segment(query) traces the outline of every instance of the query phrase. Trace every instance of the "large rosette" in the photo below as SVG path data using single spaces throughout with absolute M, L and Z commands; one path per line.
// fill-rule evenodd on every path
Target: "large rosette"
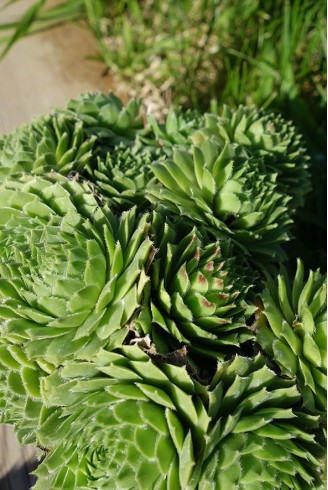
M 235 144 L 218 144 L 209 138 L 202 136 L 198 145 L 191 146 L 189 151 L 175 150 L 171 159 L 153 164 L 152 169 L 160 184 L 149 187 L 149 198 L 156 203 L 161 203 L 173 212 L 187 217 L 192 221 L 206 226 L 214 236 L 231 236 L 243 249 L 245 253 L 250 253 L 256 258 L 280 258 L 282 254 L 279 245 L 289 239 L 289 226 L 292 221 L 287 208 L 290 197 L 278 190 L 276 182 L 276 175 L 268 175 L 263 171 L 261 163 L 250 156 L 243 147 Z
M 293 381 L 280 377 L 268 367 L 260 354 L 253 359 L 237 356 L 228 362 L 220 363 L 208 390 L 195 379 L 197 375 L 187 366 L 179 366 L 146 354 L 137 346 L 125 346 L 110 352 L 102 350 L 90 361 L 68 361 L 57 371 L 41 381 L 41 395 L 49 407 L 41 422 L 37 437 L 49 453 L 37 471 L 39 479 L 35 489 L 52 490 L 69 488 L 84 489 L 100 488 L 133 489 L 220 490 L 224 488 L 261 489 L 300 489 L 321 488 L 323 446 L 319 418 L 299 410 L 300 395 Z M 176 351 L 176 360 L 183 364 L 183 356 Z
M 117 218 L 107 207 L 100 208 L 88 186 L 54 175 L 47 178 L 25 178 L 26 182 L 8 181 L 1 186 L 0 195 L 0 298 L 1 337 L 10 343 L 23 345 L 29 359 L 43 359 L 58 365 L 66 358 L 94 352 L 110 341 L 111 335 L 123 337 L 127 334 L 127 326 L 139 306 L 144 286 L 147 281 L 145 272 L 153 245 L 147 235 L 148 229 L 147 214 L 139 219 L 134 208 Z
M 48 448 L 49 454 L 36 472 L 39 478 L 35 489 L 118 489 L 192 489 L 196 487 L 205 433 L 209 419 L 201 400 L 201 395 L 206 396 L 206 388 L 190 377 L 185 367 L 162 363 L 157 365 L 138 346 L 126 346 L 111 352 L 102 350 L 89 362 L 68 362 L 57 372 L 44 379 L 41 392 L 47 404 L 57 408 L 44 421 L 38 434 L 42 444 Z

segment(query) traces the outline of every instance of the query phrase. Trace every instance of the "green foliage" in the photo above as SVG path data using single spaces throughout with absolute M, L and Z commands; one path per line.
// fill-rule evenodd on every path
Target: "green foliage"
M 137 134 L 142 132 L 143 126 L 143 120 L 139 113 L 140 103 L 132 98 L 125 108 L 120 99 L 111 93 L 105 96 L 99 92 L 83 94 L 79 98 L 68 101 L 66 110 L 61 111 L 66 115 L 76 118 L 82 122 L 87 134 L 97 135 L 102 142 L 111 146 L 117 145 L 122 141 L 124 142 L 134 140 Z
M 208 433 L 203 470 L 199 485 L 200 490 L 241 487 L 246 490 L 279 488 L 284 489 L 322 488 L 321 476 L 323 471 L 322 458 L 324 450 L 319 418 L 298 410 L 296 405 L 299 395 L 292 380 L 280 378 L 267 366 L 262 356 L 257 355 L 253 360 L 236 356 L 232 361 L 219 365 L 210 387 L 210 402 L 209 409 L 212 419 Z
M 253 253 L 260 258 L 273 255 L 277 257 L 282 254 L 279 245 L 289 239 L 288 227 L 292 221 L 288 211 L 289 196 L 277 190 L 276 175 L 271 176 L 264 172 L 262 161 L 252 158 L 242 146 L 231 144 L 227 142 L 220 144 L 208 137 L 197 134 L 194 137 L 200 144 L 191 145 L 188 152 L 176 149 L 173 154 L 173 159 L 155 163 L 152 168 L 155 175 L 162 186 L 155 185 L 150 187 L 148 193 L 151 201 L 163 203 L 171 212 L 181 214 L 200 224 L 205 224 L 214 236 L 231 236 L 235 242 L 241 246 L 246 253 Z
M 106 207 L 101 210 L 87 184 L 83 185 L 58 177 L 27 179 L 27 183 L 15 182 L 6 182 L 1 188 L 0 204 L 2 211 L 0 223 L 0 268 L 1 280 L 0 293 L 2 301 L 0 315 L 5 321 L 2 326 L 2 338 L 15 345 L 24 343 L 24 349 L 30 359 L 43 359 L 58 366 L 63 358 L 83 356 L 85 351 L 92 353 L 108 342 L 109 337 L 127 324 L 139 306 L 144 282 L 144 268 L 153 245 L 147 236 L 147 214 L 138 221 L 134 208 L 117 218 Z
M 311 189 L 308 169 L 310 159 L 303 145 L 301 136 L 293 126 L 291 122 L 287 122 L 280 116 L 259 111 L 254 107 L 250 109 L 240 106 L 236 111 L 232 111 L 228 106 L 224 106 L 222 114 L 219 118 L 210 115 L 206 116 L 206 128 L 209 134 L 213 133 L 219 140 L 234 142 L 242 145 L 256 157 L 262 157 L 266 172 L 273 175 L 277 174 L 277 180 L 278 188 L 293 197 L 291 204 L 293 207 L 304 206 L 304 198 Z
M 107 197 L 114 203 L 121 208 L 130 207 L 134 204 L 143 207 L 149 205 L 145 195 L 145 188 L 154 181 L 154 176 L 151 170 L 151 165 L 154 160 L 162 160 L 164 157 L 160 149 L 144 145 L 140 140 L 136 140 L 136 142 L 130 145 L 125 145 L 122 143 L 112 151 L 104 151 L 103 146 L 101 149 L 101 155 L 97 157 L 96 164 L 86 166 L 86 171 L 91 180 L 97 183 L 102 194 Z
M 189 485 L 195 463 L 193 453 L 197 453 L 197 447 L 209 419 L 198 395 L 207 393 L 205 387 L 190 378 L 185 368 L 167 364 L 157 365 L 135 345 L 110 351 L 100 350 L 91 362 L 65 363 L 62 369 L 42 381 L 42 392 L 46 403 L 59 407 L 40 428 L 39 437 L 44 445 L 56 445 L 56 451 L 49 455 L 37 470 L 39 481 L 35 488 L 45 489 L 74 488 L 130 488 L 134 486 L 145 490 L 149 488 L 194 488 Z M 87 420 L 88 424 L 80 437 L 80 430 Z M 57 432 L 50 429 L 59 424 Z M 61 437 L 66 431 L 68 438 Z
M 19 441 L 22 446 L 33 443 L 37 444 L 36 430 L 40 423 L 43 406 L 43 402 L 40 391 L 41 378 L 50 374 L 54 368 L 44 360 L 39 361 L 33 361 L 29 359 L 20 345 L 14 345 L 1 340 L 0 351 L 0 392 L 1 396 L 0 409 L 0 422 L 12 425 L 14 426 L 16 435 Z
M 142 335 L 150 335 L 159 351 L 167 353 L 176 349 L 182 344 L 187 346 L 190 356 L 197 354 L 222 360 L 228 351 L 232 352 L 244 342 L 252 338 L 254 334 L 247 328 L 245 316 L 250 316 L 253 308 L 245 302 L 248 290 L 251 285 L 251 278 L 247 278 L 247 269 L 239 265 L 232 253 L 231 243 L 227 240 L 206 244 L 206 240 L 194 229 L 190 232 L 180 230 L 178 223 L 166 223 L 159 214 L 154 214 L 153 229 L 157 254 L 150 270 L 150 281 L 145 289 L 146 300 L 142 311 L 135 325 Z
M 289 284 L 288 277 L 279 274 L 277 283 L 269 279 L 267 289 L 262 293 L 263 307 L 263 314 L 268 320 L 258 328 L 257 340 L 266 352 L 280 367 L 282 374 L 296 378 L 306 406 L 312 410 L 318 410 L 322 411 L 326 409 L 327 389 L 327 326 L 326 303 L 327 288 L 325 282 L 326 278 L 318 271 L 310 271 L 308 278 L 304 278 L 304 268 L 300 259 L 297 264 L 297 269 L 293 283 Z
M 0 153 L 0 179 L 3 180 L 10 175 L 27 172 L 34 174 L 41 174 L 54 170 L 66 175 L 72 170 L 78 170 L 86 165 L 91 155 L 95 140 L 95 136 L 89 138 L 84 134 L 82 123 L 73 119 L 59 115 L 47 116 L 36 119 L 31 125 L 23 125 L 12 133 L 3 137 Z
M 296 208 L 301 209 L 309 187 L 308 158 L 294 127 L 270 114 L 240 107 L 236 112 L 226 108 L 221 116 L 171 110 L 165 122 L 141 119 L 138 100 L 124 106 L 114 95 L 86 94 L 68 103 L 67 107 L 35 120 L 0 139 L 0 422 L 13 425 L 21 444 L 36 443 L 44 456 L 37 470 L 36 490 L 92 489 L 217 490 L 224 488 L 283 490 L 322 488 L 323 477 L 325 392 L 326 292 L 325 278 L 316 270 L 305 279 L 301 260 L 292 284 L 283 268 L 285 239 L 290 238 Z M 276 280 L 267 273 L 279 267 L 284 271 Z

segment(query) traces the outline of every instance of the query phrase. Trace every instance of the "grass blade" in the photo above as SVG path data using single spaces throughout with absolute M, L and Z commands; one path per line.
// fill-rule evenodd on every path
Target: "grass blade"
M 15 43 L 20 39 L 26 35 L 35 19 L 36 19 L 39 12 L 46 0 L 39 0 L 27 10 L 18 23 L 15 31 L 7 43 L 0 55 L 0 62 Z

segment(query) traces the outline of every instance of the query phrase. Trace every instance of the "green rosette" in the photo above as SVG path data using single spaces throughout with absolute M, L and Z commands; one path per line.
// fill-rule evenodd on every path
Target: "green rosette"
M 231 243 L 225 239 L 210 244 L 194 229 L 184 230 L 181 224 L 164 219 L 161 213 L 154 213 L 152 231 L 154 235 L 157 254 L 149 272 L 151 280 L 146 287 L 143 308 L 135 323 L 136 330 L 142 335 L 149 335 L 160 352 L 166 353 L 186 345 L 190 356 L 194 354 L 212 358 L 223 359 L 226 354 L 239 348 L 242 343 L 253 338 L 253 334 L 246 324 L 246 317 L 250 316 L 253 309 L 246 301 L 248 291 L 252 285 L 247 269 L 240 264 L 232 254 Z
M 134 205 L 138 205 L 140 210 L 149 207 L 149 202 L 145 197 L 145 188 L 155 180 L 149 165 L 154 161 L 162 158 L 162 151 L 153 140 L 146 140 L 145 135 L 150 131 L 144 127 L 144 123 L 139 113 L 140 102 L 133 99 L 124 107 L 121 101 L 111 93 L 107 96 L 97 93 L 95 94 L 85 94 L 78 99 L 69 101 L 67 105 L 67 109 L 63 111 L 66 117 L 74 117 L 82 123 L 85 135 L 96 139 L 92 157 L 82 169 L 76 168 L 80 175 L 94 183 L 102 196 L 121 210 L 129 209 Z
M 1 337 L 8 343 L 23 345 L 28 358 L 33 360 L 42 359 L 58 366 L 65 358 L 87 355 L 111 341 L 112 335 L 124 338 L 128 330 L 128 324 L 139 307 L 144 286 L 148 280 L 145 273 L 153 246 L 147 235 L 149 226 L 147 214 L 139 219 L 135 208 L 117 217 L 106 207 L 100 208 L 93 194 L 86 184 L 82 185 L 58 175 L 46 177 L 25 178 L 26 182 L 7 181 L 0 188 L 0 303 Z
M 268 176 L 260 168 L 261 162 L 256 161 L 239 145 L 227 143 L 223 146 L 203 136 L 199 141 L 199 146 L 192 146 L 190 152 L 176 149 L 173 154 L 173 159 L 154 163 L 152 169 L 160 185 L 149 186 L 148 195 L 150 200 L 163 205 L 172 212 L 188 217 L 192 221 L 205 226 L 215 236 L 229 236 L 240 245 L 246 254 L 251 254 L 256 260 L 281 259 L 284 255 L 279 245 L 289 239 L 289 227 L 292 222 L 288 209 L 290 197 L 278 191 L 274 175 Z
M 292 197 L 291 206 L 295 209 L 304 205 L 304 197 L 311 189 L 309 167 L 310 159 L 303 144 L 301 136 L 291 122 L 284 120 L 282 116 L 252 107 L 239 106 L 235 111 L 225 105 L 220 117 L 209 114 L 205 116 L 205 126 L 208 132 L 215 135 L 224 142 L 234 142 L 240 144 L 254 155 L 262 157 L 265 164 L 266 171 L 278 174 L 277 182 L 280 189 Z
M 55 368 L 45 361 L 36 362 L 29 360 L 21 346 L 2 343 L 0 338 L 0 422 L 14 426 L 15 431 L 17 438 L 21 445 L 33 444 L 37 444 L 36 432 L 39 426 L 41 418 L 41 414 L 44 407 L 40 390 L 41 378 L 51 373 Z
M 92 163 L 86 165 L 85 174 L 92 182 L 96 183 L 100 193 L 112 203 L 121 209 L 127 209 L 135 204 L 141 209 L 151 206 L 145 195 L 145 190 L 147 186 L 152 184 L 155 180 L 154 176 L 151 170 L 151 164 L 156 160 L 163 160 L 162 149 L 145 145 L 138 137 L 133 144 L 127 145 L 122 143 L 114 148 L 101 149 L 100 153 Z
M 45 402 L 54 407 L 42 424 L 38 433 L 41 444 L 48 449 L 48 455 L 35 472 L 39 478 L 34 490 L 81 489 L 147 489 L 187 490 L 196 488 L 205 432 L 208 426 L 209 418 L 200 397 L 206 395 L 206 388 L 190 377 L 185 366 L 162 363 L 158 365 L 137 346 L 125 346 L 110 352 L 102 350 L 89 362 L 66 362 L 60 370 L 43 379 L 41 389 Z
M 110 352 L 101 349 L 92 361 L 64 362 L 60 370 L 41 380 L 41 395 L 50 408 L 43 415 L 38 433 L 39 442 L 46 450 L 47 456 L 36 472 L 39 479 L 35 490 L 74 488 L 153 489 L 201 490 L 230 488 L 275 490 L 322 488 L 323 454 L 323 439 L 318 417 L 299 410 L 300 395 L 293 380 L 280 377 L 268 367 L 260 353 L 254 359 L 237 356 L 228 362 L 220 363 L 212 381 L 207 389 L 187 373 L 187 368 L 167 363 L 167 359 L 156 364 L 156 356 L 151 359 L 136 346 L 125 346 Z
M 106 95 L 98 94 L 84 94 L 79 98 L 68 102 L 66 109 L 59 109 L 48 115 L 37 118 L 30 123 L 22 126 L 8 135 L 3 136 L 0 141 L 0 180 L 18 178 L 23 174 L 44 175 L 51 170 L 77 180 L 87 180 L 93 183 L 97 192 L 105 199 L 123 211 L 137 204 L 141 210 L 149 206 L 149 202 L 145 197 L 145 187 L 156 180 L 149 166 L 153 161 L 164 159 L 163 151 L 155 141 L 143 139 L 142 134 L 147 133 L 139 113 L 140 102 L 132 100 L 124 107 L 121 101 L 112 94 Z
M 112 93 L 105 95 L 100 92 L 82 94 L 78 98 L 68 101 L 66 108 L 59 111 L 64 114 L 78 119 L 82 122 L 87 136 L 96 135 L 101 144 L 108 144 L 113 147 L 122 143 L 129 143 L 135 139 L 137 135 L 145 133 L 143 118 L 140 113 L 140 108 L 141 102 L 133 99 L 131 99 L 125 107 L 120 99 Z
M 15 175 L 20 175 L 25 173 L 38 174 L 44 174 L 53 170 L 66 176 L 71 170 L 80 171 L 90 161 L 96 138 L 95 136 L 87 136 L 84 132 L 82 122 L 73 117 L 65 116 L 58 113 L 51 114 L 37 118 L 28 125 L 24 125 L 18 128 L 10 134 L 3 136 L 0 151 L 0 182 Z
M 303 403 L 309 410 L 326 411 L 327 383 L 326 371 L 327 367 L 327 325 L 326 316 L 327 296 L 326 277 L 318 271 L 310 271 L 307 280 L 304 276 L 304 268 L 302 262 L 298 259 L 296 273 L 293 282 L 290 282 L 286 274 L 279 275 L 276 281 L 268 277 L 267 287 L 261 296 L 263 304 L 262 314 L 258 320 L 256 327 L 257 331 L 257 340 L 264 350 L 279 367 L 284 375 L 296 378 L 303 398 Z
M 205 126 L 205 117 L 195 110 L 182 111 L 180 108 L 176 109 L 171 108 L 165 121 L 163 124 L 159 124 L 153 116 L 148 116 L 147 120 L 154 133 L 155 138 L 164 149 L 169 152 L 173 146 L 178 145 L 186 146 L 192 143 L 192 135 L 198 130 Z
M 255 490 L 322 489 L 324 444 L 323 436 L 317 416 L 304 413 L 298 408 L 300 397 L 293 380 L 281 378 L 267 366 L 263 357 L 259 353 L 254 359 L 236 356 L 233 360 L 220 364 L 209 389 L 209 405 L 208 412 L 211 417 L 204 454 L 204 458 L 198 490 L 217 490 L 228 489 Z

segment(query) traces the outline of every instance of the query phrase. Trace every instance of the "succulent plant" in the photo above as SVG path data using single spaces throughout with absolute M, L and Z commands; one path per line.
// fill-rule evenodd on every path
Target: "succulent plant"
M 83 94 L 76 99 L 72 99 L 67 103 L 67 107 L 60 112 L 78 119 L 82 122 L 87 134 L 94 135 L 103 142 L 112 146 L 116 146 L 122 142 L 127 143 L 135 139 L 137 134 L 141 134 L 145 132 L 143 119 L 139 112 L 140 108 L 140 102 L 133 99 L 124 107 L 122 101 L 112 93 L 105 95 L 99 92 Z
M 318 416 L 308 414 L 296 408 L 300 397 L 293 380 L 280 377 L 266 365 L 264 358 L 259 353 L 254 359 L 237 356 L 229 362 L 220 363 L 209 388 L 209 407 L 208 412 L 212 419 L 207 433 L 203 464 L 198 489 L 202 490 L 231 489 L 240 488 L 244 490 L 303 489 L 322 488 L 323 459 L 324 449 L 322 445 L 324 440 Z
M 169 352 L 186 345 L 190 353 L 221 359 L 228 353 L 239 347 L 242 343 L 252 338 L 253 334 L 246 324 L 246 316 L 252 314 L 252 306 L 244 301 L 251 286 L 251 279 L 246 268 L 241 266 L 233 255 L 230 240 L 223 240 L 207 244 L 196 229 L 183 229 L 177 222 L 173 223 L 163 217 L 160 213 L 154 213 L 152 230 L 154 237 L 157 254 L 149 272 L 151 279 L 146 288 L 144 306 L 135 323 L 137 330 L 144 335 L 150 335 L 160 352 Z
M 239 143 L 252 154 L 263 158 L 267 172 L 278 174 L 277 183 L 279 189 L 292 196 L 291 207 L 296 208 L 304 205 L 304 196 L 311 190 L 310 175 L 308 170 L 310 159 L 302 142 L 302 138 L 290 121 L 286 121 L 279 115 L 260 110 L 255 107 L 249 108 L 240 105 L 237 110 L 233 110 L 225 105 L 220 117 L 209 114 L 205 116 L 205 125 L 210 134 L 214 134 L 223 142 Z
M 125 209 L 137 204 L 141 209 L 151 205 L 144 194 L 147 186 L 154 182 L 155 178 L 150 167 L 153 161 L 163 159 L 162 151 L 158 148 L 145 145 L 140 139 L 137 139 L 132 145 L 121 144 L 112 149 L 108 148 L 105 152 L 103 147 L 99 156 L 86 166 L 84 174 L 93 182 L 96 183 L 100 193 L 121 209 Z
M 276 281 L 266 272 L 286 258 L 282 245 L 289 237 L 295 209 L 302 205 L 309 188 L 307 155 L 293 127 L 281 119 L 252 109 L 224 110 L 221 117 L 171 110 L 165 124 L 141 119 L 138 100 L 129 102 L 126 107 L 114 95 L 86 94 L 67 103 L 67 107 L 43 116 L 0 139 L 0 422 L 14 425 L 21 444 L 35 443 L 42 451 L 35 490 L 105 489 L 174 490 L 276 490 L 322 488 L 325 401 L 326 395 L 326 279 L 318 270 L 305 279 L 301 260 L 291 285 L 284 270 Z
M 266 289 L 261 296 L 263 303 L 262 311 L 257 326 L 257 340 L 264 350 L 278 365 L 284 375 L 296 378 L 302 394 L 304 405 L 309 409 L 322 411 L 326 410 L 327 386 L 327 379 L 326 375 L 327 365 L 327 340 L 326 299 L 327 289 L 324 276 L 318 271 L 310 271 L 307 279 L 304 278 L 304 265 L 298 260 L 296 273 L 293 283 L 290 283 L 286 274 L 278 276 L 278 280 L 274 281 L 269 278 Z
M 142 209 L 150 205 L 144 195 L 147 184 L 155 180 L 150 168 L 150 163 L 164 158 L 163 152 L 153 140 L 142 141 L 142 134 L 147 132 L 139 115 L 140 103 L 131 100 L 125 109 L 121 101 L 111 93 L 107 96 L 99 94 L 84 94 L 78 99 L 69 101 L 66 108 L 51 114 L 37 118 L 30 124 L 21 126 L 12 133 L 1 138 L 0 143 L 0 181 L 9 178 L 18 177 L 23 174 L 43 175 L 52 171 L 81 180 L 89 180 L 98 188 L 101 194 L 122 211 L 136 204 Z
M 28 357 L 32 359 L 43 359 L 56 365 L 66 357 L 84 355 L 85 351 L 92 352 L 109 342 L 112 334 L 123 336 L 128 332 L 126 326 L 138 307 L 143 288 L 146 282 L 145 267 L 153 246 L 147 235 L 147 214 L 139 219 L 134 208 L 117 218 L 105 207 L 101 209 L 89 188 L 60 176 L 48 177 L 26 178 L 26 182 L 8 181 L 1 186 L 0 195 L 0 251 L 1 299 L 0 312 L 2 337 L 13 344 L 23 344 Z
M 250 253 L 259 258 L 281 257 L 282 253 L 279 245 L 289 238 L 288 226 L 292 221 L 288 212 L 289 197 L 278 191 L 274 176 L 268 176 L 262 172 L 241 146 L 228 143 L 222 146 L 202 136 L 198 145 L 192 146 L 191 151 L 175 150 L 172 159 L 154 163 L 152 167 L 154 173 L 161 185 L 151 186 L 148 191 L 149 197 L 152 201 L 165 205 L 170 211 L 187 217 L 192 221 L 206 226 L 214 236 L 229 236 L 243 248 L 245 254 Z
M 191 378 L 184 367 L 164 363 L 157 365 L 138 346 L 125 346 L 110 352 L 101 349 L 90 362 L 66 362 L 60 370 L 43 379 L 41 390 L 46 403 L 59 407 L 41 426 L 38 434 L 42 444 L 51 450 L 36 472 L 40 479 L 34 489 L 82 489 L 103 488 L 122 489 L 137 488 L 147 490 L 151 488 L 166 489 L 195 488 L 197 481 L 196 461 L 199 457 L 201 441 L 209 419 L 200 398 L 200 394 L 206 394 L 206 388 Z
M 37 441 L 36 432 L 39 426 L 43 405 L 40 390 L 41 377 L 50 374 L 54 368 L 43 360 L 39 363 L 29 360 L 26 355 L 23 348 L 19 345 L 12 345 L 5 343 L 0 340 L 0 423 L 6 423 L 14 426 L 17 437 L 21 445 L 32 444 L 36 444 Z
M 228 362 L 220 363 L 209 388 L 204 387 L 188 373 L 187 366 L 169 364 L 167 358 L 159 363 L 136 346 L 124 346 L 111 352 L 101 349 L 91 361 L 66 361 L 60 369 L 41 380 L 42 397 L 49 408 L 43 415 L 38 432 L 38 439 L 47 450 L 47 455 L 36 472 L 39 479 L 35 489 L 138 488 L 143 489 L 214 489 L 239 487 L 245 489 L 301 489 L 320 488 L 323 463 L 322 433 L 317 416 L 302 412 L 298 407 L 300 396 L 292 379 L 281 378 L 267 366 L 263 357 L 259 353 L 254 359 L 237 356 Z
M 205 126 L 205 117 L 196 111 L 190 111 L 184 112 L 180 109 L 175 110 L 171 108 L 165 121 L 166 122 L 160 125 L 152 115 L 148 115 L 148 121 L 157 139 L 164 148 L 170 148 L 175 145 L 181 145 L 185 146 L 192 143 L 191 137 L 196 131 Z
M 87 137 L 84 133 L 82 123 L 73 118 L 62 115 L 55 114 L 40 117 L 36 119 L 29 125 L 23 125 L 12 133 L 4 137 L 0 151 L 0 181 L 17 174 L 29 173 L 36 174 L 43 174 L 53 170 L 65 175 L 72 170 L 78 171 L 84 167 L 90 159 L 96 136 Z

